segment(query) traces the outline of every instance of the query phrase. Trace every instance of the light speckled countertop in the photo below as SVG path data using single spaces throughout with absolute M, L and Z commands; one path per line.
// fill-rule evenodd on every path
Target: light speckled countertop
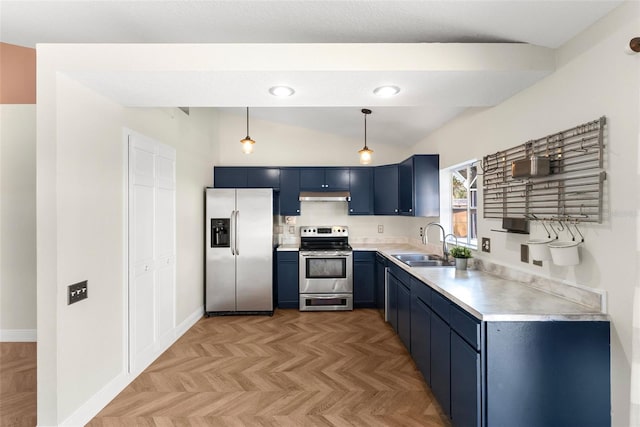
M 459 271 L 452 267 L 410 267 L 392 257 L 393 254 L 412 253 L 426 253 L 425 249 L 408 244 L 364 243 L 350 242 L 354 250 L 379 252 L 389 260 L 461 307 L 480 320 L 489 321 L 609 321 L 608 315 L 597 309 L 540 290 L 521 282 L 507 279 L 482 271 L 473 270 Z M 297 250 L 297 245 L 288 245 L 288 248 L 278 248 L 278 250 Z

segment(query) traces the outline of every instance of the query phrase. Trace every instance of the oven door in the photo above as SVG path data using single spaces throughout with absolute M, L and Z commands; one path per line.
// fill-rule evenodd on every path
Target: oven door
M 330 311 L 353 310 L 353 294 L 347 293 L 342 294 L 338 293 L 339 294 L 300 294 L 300 300 L 299 311 Z
M 353 269 L 352 252 L 348 251 L 300 251 L 299 286 L 299 290 L 300 294 L 321 294 L 326 293 L 330 294 L 353 293 L 353 284 L 352 273 Z

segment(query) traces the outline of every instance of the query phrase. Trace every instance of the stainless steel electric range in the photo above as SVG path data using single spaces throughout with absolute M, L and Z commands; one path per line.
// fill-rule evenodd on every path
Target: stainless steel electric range
M 301 240 L 300 251 L 299 310 L 304 311 L 322 311 L 353 310 L 353 258 L 352 249 L 348 242 L 348 228 L 344 226 L 305 226 L 300 228 Z

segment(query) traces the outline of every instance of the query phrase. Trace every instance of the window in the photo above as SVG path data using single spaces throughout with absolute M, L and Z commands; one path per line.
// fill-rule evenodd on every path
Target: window
M 441 192 L 441 222 L 457 239 L 458 244 L 471 247 L 477 249 L 477 168 L 474 161 L 469 162 L 451 167 L 442 171 L 441 181 L 442 185 Z M 455 239 L 449 238 L 449 242 L 455 243 Z

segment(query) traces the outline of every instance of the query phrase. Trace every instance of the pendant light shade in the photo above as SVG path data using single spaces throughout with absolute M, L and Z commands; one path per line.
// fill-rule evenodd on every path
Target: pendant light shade
M 247 136 L 241 140 L 240 141 L 242 145 L 242 151 L 246 154 L 251 154 L 253 151 L 253 147 L 255 143 L 255 141 L 250 138 L 249 133 L 249 107 L 246 107 L 246 124 Z
M 366 121 L 367 115 L 371 114 L 372 111 L 368 109 L 362 109 L 361 111 L 364 115 L 364 147 L 360 150 L 358 152 L 360 156 L 360 164 L 370 164 L 372 160 L 372 156 L 373 150 L 369 149 L 367 145 L 367 130 Z

